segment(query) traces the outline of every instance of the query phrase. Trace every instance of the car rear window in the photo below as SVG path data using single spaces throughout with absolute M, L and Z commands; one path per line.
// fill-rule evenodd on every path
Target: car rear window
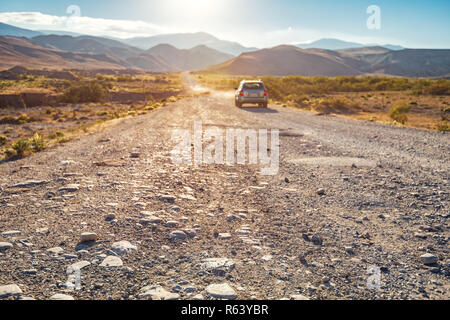
M 264 89 L 264 87 L 262 83 L 245 83 L 243 86 L 244 89 L 256 90 L 257 89 Z

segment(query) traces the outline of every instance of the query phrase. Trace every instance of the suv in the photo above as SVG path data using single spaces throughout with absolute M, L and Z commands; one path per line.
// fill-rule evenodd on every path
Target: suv
M 248 103 L 257 104 L 261 107 L 267 108 L 268 104 L 268 92 L 263 82 L 260 80 L 251 81 L 247 80 L 243 80 L 240 84 L 239 88 L 236 88 L 235 99 L 235 105 L 240 108 L 243 104 Z

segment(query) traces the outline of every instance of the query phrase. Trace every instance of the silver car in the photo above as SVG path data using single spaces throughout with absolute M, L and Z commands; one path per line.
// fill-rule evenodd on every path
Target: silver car
M 244 104 L 257 104 L 261 107 L 267 108 L 268 104 L 268 93 L 267 89 L 262 81 L 260 80 L 251 81 L 247 80 L 243 80 L 238 88 L 236 88 L 235 99 L 235 105 L 240 108 Z

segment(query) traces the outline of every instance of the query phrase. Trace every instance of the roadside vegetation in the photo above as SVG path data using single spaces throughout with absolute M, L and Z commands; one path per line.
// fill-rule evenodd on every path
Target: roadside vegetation
M 300 108 L 313 111 L 319 114 L 332 114 L 341 115 L 361 120 L 376 121 L 412 127 L 443 131 L 448 131 L 448 120 L 450 101 L 450 80 L 442 79 L 418 79 L 374 76 L 360 77 L 345 76 L 337 77 L 313 77 L 291 76 L 281 77 L 265 76 L 257 78 L 262 79 L 268 88 L 271 102 L 286 106 Z M 241 80 L 253 77 L 239 77 L 215 74 L 193 73 L 202 85 L 217 90 L 232 90 L 238 86 Z
M 27 156 L 58 144 L 67 142 L 78 137 L 83 134 L 99 130 L 111 120 L 145 114 L 155 109 L 159 108 L 184 96 L 185 92 L 181 80 L 181 75 L 177 73 L 171 74 L 150 74 L 146 73 L 113 75 L 83 71 L 76 72 L 72 70 L 71 75 L 76 75 L 76 80 L 58 79 L 42 76 L 31 76 L 24 74 L 18 75 L 14 80 L 0 80 L 0 160 L 9 160 Z

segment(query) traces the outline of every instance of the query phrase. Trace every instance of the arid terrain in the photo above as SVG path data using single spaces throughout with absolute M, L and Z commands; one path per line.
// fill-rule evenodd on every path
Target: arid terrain
M 10 299 L 239 299 L 450 299 L 449 216 L 449 133 L 351 119 L 270 104 L 268 109 L 234 107 L 232 91 L 217 91 L 200 87 L 193 76 L 183 74 L 183 82 L 192 89 L 192 96 L 172 102 L 141 115 L 117 119 L 105 123 L 105 128 L 26 157 L 0 163 L 0 297 Z M 170 140 L 174 129 L 192 129 L 194 121 L 201 121 L 204 128 L 280 129 L 280 168 L 275 176 L 262 176 L 260 165 L 179 165 L 171 161 L 171 151 L 177 142 Z M 81 283 L 77 289 L 74 271 L 81 268 Z M 375 288 L 367 285 L 379 271 L 379 282 Z M 209 94 L 197 94 L 207 90 Z

